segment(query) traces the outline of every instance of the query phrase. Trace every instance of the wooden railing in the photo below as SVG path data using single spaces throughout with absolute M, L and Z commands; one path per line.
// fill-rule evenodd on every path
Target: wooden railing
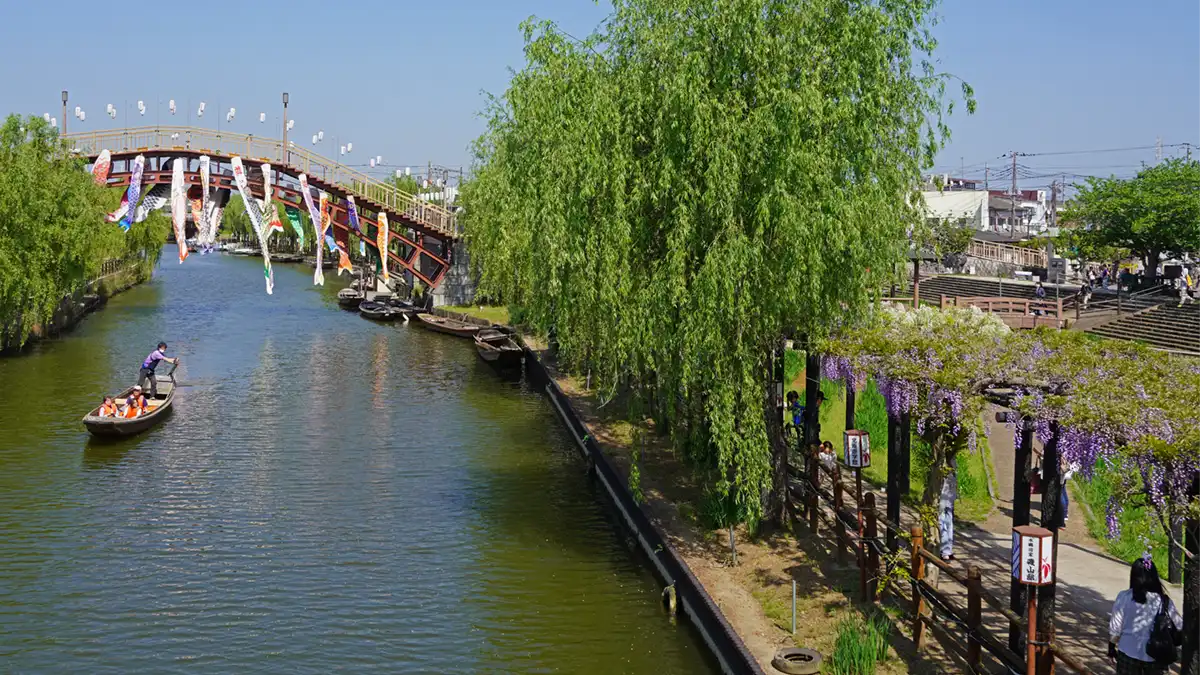
M 1045 251 L 1025 248 L 994 242 L 989 242 L 978 240 L 972 240 L 967 250 L 967 255 L 973 257 L 1024 267 L 1030 267 L 1047 268 L 1047 257 Z
M 843 480 L 843 464 L 823 461 L 810 454 L 801 457 L 803 467 L 789 465 L 789 511 L 817 538 L 823 528 L 833 530 L 836 560 L 845 564 L 852 557 L 859 570 L 859 591 L 863 603 L 880 602 L 880 579 L 908 579 L 907 595 L 903 584 L 895 583 L 887 592 L 909 609 L 914 643 L 919 651 L 927 648 L 926 631 L 930 631 L 943 648 L 965 660 L 972 672 L 985 672 L 981 669 L 984 651 L 1012 672 L 1025 672 L 1025 655 L 1012 650 L 1007 642 L 1009 636 L 1000 637 L 984 622 L 984 606 L 991 612 L 991 625 L 1002 624 L 1022 634 L 1028 630 L 1028 620 L 1010 609 L 1007 602 L 983 586 L 981 569 L 971 564 L 964 570 L 942 561 L 936 553 L 927 549 L 922 528 L 917 526 L 905 530 L 879 510 L 874 492 L 863 492 L 860 472 L 852 485 Z M 1086 674 L 1092 672 L 1074 655 L 1053 641 L 1037 646 L 1074 672 Z M 941 579 L 965 586 L 966 608 L 948 592 L 927 580 L 926 571 L 930 564 L 942 573 Z M 847 499 L 854 501 L 854 508 L 847 508 Z
M 940 305 L 943 310 L 949 307 L 975 307 L 984 312 L 996 314 L 1009 326 L 1015 328 L 1033 328 L 1039 326 L 1046 326 L 1058 328 L 1064 327 L 1064 299 L 1046 300 L 1034 300 L 1006 297 L 962 297 L 942 295 Z
M 461 235 L 455 214 L 440 206 L 424 201 L 413 195 L 292 143 L 286 151 L 281 140 L 200 128 L 162 126 L 71 133 L 64 136 L 69 148 L 78 154 L 94 157 L 106 148 L 114 154 L 156 151 L 175 151 L 196 152 L 225 157 L 240 156 L 244 159 L 272 163 L 340 187 L 350 193 L 402 214 L 432 231 L 455 239 Z

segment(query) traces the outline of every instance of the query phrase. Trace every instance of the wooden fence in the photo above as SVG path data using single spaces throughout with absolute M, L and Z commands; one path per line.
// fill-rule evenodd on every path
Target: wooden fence
M 863 492 L 861 471 L 823 460 L 810 453 L 799 457 L 803 466 L 790 465 L 789 490 L 791 513 L 815 535 L 832 528 L 836 558 L 841 564 L 853 559 L 859 570 L 859 593 L 863 602 L 880 602 L 880 581 L 908 580 L 907 594 L 903 584 L 888 584 L 888 593 L 909 610 L 914 643 L 919 651 L 926 648 L 928 630 L 946 650 L 964 660 L 971 672 L 981 672 L 985 652 L 998 663 L 1015 672 L 1026 672 L 1026 656 L 1016 651 L 1020 646 L 1019 636 L 1028 633 L 1028 621 L 1010 608 L 1009 603 L 983 586 L 981 570 L 972 564 L 964 571 L 941 560 L 937 553 L 927 549 L 923 529 L 916 525 L 906 530 L 879 510 L 874 492 Z M 1034 641 L 1039 661 L 1045 661 L 1049 672 L 1055 659 L 1076 673 L 1091 673 L 1076 657 L 1052 641 L 1040 646 Z M 943 586 L 929 582 L 926 572 L 931 566 L 939 571 L 941 581 L 960 585 L 965 589 L 965 605 Z M 991 624 L 1007 623 L 1010 633 L 1001 639 L 985 623 L 984 606 L 991 612 Z M 852 485 L 843 480 L 843 469 L 856 472 Z M 854 501 L 854 508 L 847 508 L 847 499 Z
M 1064 300 L 1035 300 L 1007 297 L 961 297 L 941 295 L 940 305 L 943 310 L 949 307 L 975 307 L 984 312 L 995 314 L 1012 328 L 1031 328 L 1042 326 L 1057 328 L 1064 328 Z

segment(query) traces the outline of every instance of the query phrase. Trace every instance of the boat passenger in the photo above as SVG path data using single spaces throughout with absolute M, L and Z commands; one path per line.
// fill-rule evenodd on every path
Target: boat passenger
M 135 386 L 129 397 L 126 399 L 124 416 L 127 418 L 135 418 L 145 413 L 146 409 L 146 400 L 143 395 L 141 386 Z
M 111 396 L 105 396 L 98 412 L 98 416 L 103 417 L 118 417 L 118 407 Z

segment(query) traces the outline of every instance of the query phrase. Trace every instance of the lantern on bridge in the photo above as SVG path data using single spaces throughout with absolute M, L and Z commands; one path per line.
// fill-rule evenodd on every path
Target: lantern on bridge
M 264 112 L 260 112 L 259 119 L 260 123 L 265 123 L 266 118 L 266 114 Z
M 81 112 L 81 108 L 77 105 L 74 109 L 74 115 L 78 118 Z
M 315 138 L 319 141 L 323 141 L 324 137 L 324 135 L 323 130 L 319 130 Z
M 295 121 L 296 120 L 292 119 L 288 121 L 287 126 L 287 130 L 290 130 L 289 131 L 293 129 L 295 124 Z
M 409 167 L 405 167 L 404 171 L 404 175 L 406 176 L 410 176 L 411 174 L 411 168 Z
M 380 165 L 384 164 L 383 163 L 381 154 L 376 157 L 376 164 Z
M 312 145 L 316 145 L 318 141 L 318 135 L 314 134 L 312 138 Z
M 109 103 L 106 107 L 106 112 L 111 114 L 115 112 L 115 108 L 113 104 Z
M 50 123 L 53 128 L 57 128 L 57 118 L 55 117 L 51 117 Z
M 344 144 L 340 149 L 340 154 L 345 155 L 347 150 L 346 146 Z
M 346 152 L 352 152 L 353 145 L 352 142 L 348 142 L 345 147 L 346 147 Z
M 86 112 L 82 111 L 81 111 L 79 115 L 79 119 L 81 122 L 86 120 Z
M 176 114 L 176 103 L 174 99 L 169 99 L 169 111 L 172 115 Z
M 43 114 L 43 118 L 45 122 L 49 123 L 51 118 L 50 114 L 47 112 Z
M 845 430 L 844 435 L 844 463 L 851 468 L 866 468 L 870 466 L 870 452 L 869 433 L 861 430 Z
M 370 158 L 369 161 L 369 165 L 372 169 L 373 168 L 377 165 L 376 164 L 375 158 Z
M 116 116 L 115 109 L 109 111 L 109 115 L 111 119 L 115 119 Z
M 397 179 L 402 177 L 403 174 L 401 169 L 396 169 L 395 172 L 395 176 Z

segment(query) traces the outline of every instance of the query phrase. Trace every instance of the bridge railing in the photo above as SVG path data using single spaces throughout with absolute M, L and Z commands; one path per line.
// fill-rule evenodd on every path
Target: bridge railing
M 990 242 L 973 239 L 970 244 L 967 251 L 968 256 L 1024 267 L 1047 268 L 1047 259 L 1045 251 L 1025 248 L 994 242 Z
M 361 172 L 291 143 L 285 151 L 282 140 L 201 128 L 161 126 L 82 132 L 67 134 L 64 139 L 72 150 L 80 154 L 95 156 L 105 149 L 115 152 L 184 151 L 229 156 L 237 155 L 249 160 L 273 163 L 341 187 L 350 193 L 402 214 L 438 233 L 453 237 L 460 236 L 456 215 L 443 207 L 430 203 Z

